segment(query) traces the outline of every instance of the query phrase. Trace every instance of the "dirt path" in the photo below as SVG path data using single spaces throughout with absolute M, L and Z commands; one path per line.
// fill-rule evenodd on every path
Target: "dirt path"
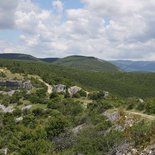
M 129 111 L 125 111 L 126 113 L 140 116 L 143 118 L 150 120 L 155 120 L 155 116 L 152 115 L 148 115 L 140 112 Z
M 52 93 L 53 87 L 44 81 L 40 78 L 39 77 L 39 81 L 43 83 L 47 86 L 47 91 L 50 95 Z

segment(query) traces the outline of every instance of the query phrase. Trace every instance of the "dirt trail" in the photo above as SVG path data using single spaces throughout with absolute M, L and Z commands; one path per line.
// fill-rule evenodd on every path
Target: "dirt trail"
M 151 120 L 155 120 L 155 116 L 151 115 L 148 115 L 143 113 L 131 111 L 125 111 L 126 113 L 140 116 L 146 119 Z
M 52 93 L 53 87 L 44 81 L 40 78 L 39 77 L 39 81 L 43 83 L 47 86 L 47 91 L 50 95 Z

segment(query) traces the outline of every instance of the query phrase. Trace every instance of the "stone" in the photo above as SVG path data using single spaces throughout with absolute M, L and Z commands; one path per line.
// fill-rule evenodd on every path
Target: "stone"
M 77 93 L 81 90 L 81 88 L 77 86 L 73 86 L 69 88 L 68 89 L 68 93 L 69 93 L 71 97 Z
M 14 80 L 5 80 L 7 81 L 3 80 L 0 80 L 0 86 L 2 87 L 6 87 L 14 90 L 19 89 L 24 89 L 28 90 L 32 89 L 32 85 L 30 81 L 26 81 Z
M 140 154 L 141 155 L 155 155 L 155 144 L 150 146 L 149 146 L 143 150 Z
M 139 97 L 138 102 L 143 103 L 144 103 L 144 100 L 140 98 Z
M 23 120 L 23 117 L 19 117 L 14 120 L 17 122 L 19 122 Z
M 66 93 L 66 85 L 60 84 L 56 85 L 54 85 L 53 88 L 53 93 Z
M 29 105 L 24 107 L 23 106 L 22 111 L 31 109 L 32 105 Z
M 30 90 L 32 89 L 32 85 L 30 80 L 28 81 L 23 82 L 22 87 L 23 89 Z
M 109 95 L 109 92 L 108 91 L 104 91 L 104 96 L 106 99 Z
M 7 113 L 12 113 L 14 110 L 12 106 L 5 107 L 4 105 L 0 104 L 0 110 L 1 108 L 2 112 Z
M 6 149 L 0 149 L 0 154 L 5 155 L 9 154 L 8 153 L 8 148 L 4 148 Z
M 118 120 L 119 120 L 120 116 L 119 112 L 115 112 L 111 113 L 106 111 L 102 114 L 107 117 L 109 121 L 114 122 Z

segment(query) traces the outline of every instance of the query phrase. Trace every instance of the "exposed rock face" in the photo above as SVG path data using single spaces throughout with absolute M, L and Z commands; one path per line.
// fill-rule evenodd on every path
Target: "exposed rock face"
M 71 97 L 77 93 L 81 90 L 81 88 L 77 86 L 73 86 L 73 87 L 68 88 L 68 93 L 69 93 Z
M 113 122 L 117 122 L 115 121 L 119 120 L 120 116 L 121 115 L 117 112 L 110 113 L 106 111 L 106 112 L 103 113 L 103 115 L 107 117 L 109 121 Z
M 2 154 L 3 155 L 7 155 L 8 153 L 8 149 L 6 148 L 4 149 L 0 149 L 0 155 Z
M 104 91 L 104 96 L 106 99 L 109 95 L 109 92 L 108 91 Z
M 5 107 L 4 105 L 0 104 L 0 110 L 2 110 L 2 112 L 7 113 L 12 113 L 14 110 L 12 106 Z
M 53 93 L 66 93 L 66 85 L 58 84 L 59 85 L 54 85 L 53 88 Z
M 108 154 L 111 155 L 138 155 L 138 151 L 132 147 L 133 146 L 129 143 L 124 142 L 126 143 L 122 144 L 114 149 Z
M 155 155 L 155 144 L 151 146 L 149 146 L 143 150 L 140 154 L 141 155 Z
M 1 80 L 0 83 L 1 88 L 2 87 L 6 87 L 12 89 L 24 89 L 28 90 L 32 89 L 32 85 L 30 81 L 25 81 L 11 80 L 7 80 L 5 81 Z
M 28 90 L 32 89 L 32 86 L 31 81 L 26 81 L 22 83 L 22 88 Z

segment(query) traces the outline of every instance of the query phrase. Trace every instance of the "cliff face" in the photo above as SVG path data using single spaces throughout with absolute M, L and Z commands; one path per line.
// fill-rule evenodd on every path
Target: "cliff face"
M 23 89 L 30 90 L 32 87 L 32 85 L 30 81 L 25 81 L 11 80 L 7 80 L 5 81 L 1 80 L 0 83 L 0 87 L 6 87 L 12 89 Z

